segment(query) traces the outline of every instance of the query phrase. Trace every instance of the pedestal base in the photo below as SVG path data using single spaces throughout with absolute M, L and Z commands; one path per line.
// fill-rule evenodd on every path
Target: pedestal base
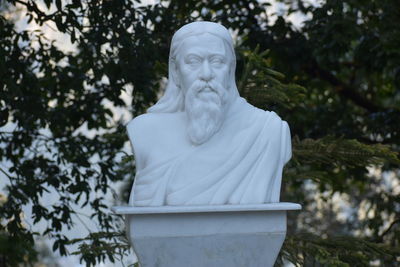
M 274 203 L 270 204 L 248 205 L 198 206 L 192 206 L 174 207 L 170 206 L 156 207 L 114 207 L 113 209 L 116 213 L 126 215 L 127 233 L 137 255 L 141 267 L 192 267 L 257 266 L 263 267 L 272 266 L 275 262 L 286 235 L 286 211 L 302 209 L 299 204 L 289 203 Z

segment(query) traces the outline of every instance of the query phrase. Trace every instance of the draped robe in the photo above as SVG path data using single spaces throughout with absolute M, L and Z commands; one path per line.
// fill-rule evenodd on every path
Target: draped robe
M 135 180 L 130 198 L 130 204 L 136 206 L 189 205 L 255 204 L 274 202 L 279 201 L 283 165 L 291 158 L 291 144 L 289 127 L 276 113 L 259 109 L 249 104 L 242 98 L 238 98 L 230 109 L 220 130 L 206 142 L 200 145 L 190 147 L 186 152 L 174 157 L 160 161 L 154 160 L 142 169 L 137 170 Z

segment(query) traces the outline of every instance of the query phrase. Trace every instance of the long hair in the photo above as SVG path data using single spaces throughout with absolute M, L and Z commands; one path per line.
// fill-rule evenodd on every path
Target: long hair
M 185 39 L 191 36 L 195 36 L 207 33 L 214 35 L 222 39 L 226 48 L 230 52 L 232 59 L 230 65 L 230 75 L 229 82 L 230 80 L 229 89 L 231 94 L 238 96 L 238 91 L 235 80 L 236 58 L 233 46 L 233 42 L 228 30 L 223 26 L 219 24 L 211 22 L 201 21 L 203 22 L 194 22 L 183 26 L 173 36 L 171 43 L 168 66 L 168 82 L 163 96 L 159 99 L 157 103 L 148 109 L 147 112 L 152 113 L 172 113 L 182 111 L 184 110 L 184 95 L 181 88 L 180 89 L 173 77 L 177 77 L 176 72 L 176 58 L 178 50 L 184 39 Z

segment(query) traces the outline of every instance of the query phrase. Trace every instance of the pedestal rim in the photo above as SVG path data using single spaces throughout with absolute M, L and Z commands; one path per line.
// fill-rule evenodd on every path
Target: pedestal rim
M 157 214 L 180 213 L 199 213 L 222 212 L 232 212 L 239 211 L 237 212 L 256 211 L 280 211 L 297 210 L 301 210 L 302 206 L 298 203 L 282 202 L 276 203 L 255 204 L 235 205 L 218 205 L 196 206 L 162 206 L 148 207 L 126 206 L 115 206 L 110 209 L 117 214 L 127 215 L 132 214 Z

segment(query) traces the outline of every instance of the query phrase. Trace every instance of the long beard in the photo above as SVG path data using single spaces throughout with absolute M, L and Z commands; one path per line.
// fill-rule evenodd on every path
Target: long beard
M 210 139 L 221 127 L 224 117 L 224 108 L 226 97 L 226 89 L 221 85 L 215 81 L 205 82 L 198 80 L 196 80 L 186 93 L 185 98 L 185 109 L 188 119 L 188 125 L 187 130 L 189 138 L 193 144 L 198 145 L 202 144 Z

